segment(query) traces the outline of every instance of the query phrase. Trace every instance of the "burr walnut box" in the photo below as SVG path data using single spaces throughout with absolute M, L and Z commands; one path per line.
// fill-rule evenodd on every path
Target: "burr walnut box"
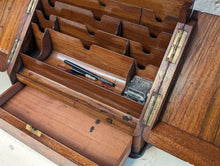
M 219 31 L 220 23 L 220 17 L 196 11 L 192 12 L 193 2 L 189 0 L 82 0 L 78 1 L 70 0 L 1 0 L 0 5 L 0 71 L 7 71 L 14 85 L 0 96 L 0 127 L 59 165 L 122 165 L 129 155 L 133 157 L 139 157 L 145 145 L 149 143 L 195 165 L 220 165 L 220 88 L 220 51 L 220 35 Z

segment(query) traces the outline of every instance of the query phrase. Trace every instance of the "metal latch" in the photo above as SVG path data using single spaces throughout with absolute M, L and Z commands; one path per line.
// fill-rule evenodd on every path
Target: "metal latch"
M 30 131 L 31 133 L 39 137 L 41 136 L 41 132 L 38 130 L 34 128 L 28 124 L 26 126 L 26 130 Z
M 155 93 L 153 93 L 147 108 L 144 115 L 142 123 L 147 126 L 151 126 L 153 120 L 156 115 L 158 107 L 161 101 L 162 97 L 162 95 Z
M 179 56 L 182 49 L 184 43 L 186 39 L 188 32 L 183 30 L 178 30 L 175 37 L 169 52 L 167 58 L 168 61 L 172 63 L 176 63 L 177 60 Z
M 35 0 L 30 0 L 26 13 L 29 14 L 33 11 L 35 3 Z
M 10 63 L 11 64 L 15 56 L 20 45 L 21 41 L 20 39 L 16 39 L 11 50 L 7 63 L 9 67 Z

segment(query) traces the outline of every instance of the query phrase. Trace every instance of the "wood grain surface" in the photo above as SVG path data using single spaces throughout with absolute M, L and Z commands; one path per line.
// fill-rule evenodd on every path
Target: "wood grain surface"
M 127 158 L 130 152 L 131 148 L 131 141 L 132 137 L 101 122 L 97 124 L 97 120 L 83 113 L 79 110 L 68 105 L 33 88 L 29 87 L 26 87 L 4 105 L 3 108 L 7 111 L 43 132 L 48 134 L 48 135 L 86 157 L 97 163 L 101 165 L 120 165 L 124 158 Z
M 39 137 L 26 130 L 26 123 L 17 118 L 6 111 L 4 109 L 0 108 L 0 116 L 1 120 L 0 121 L 4 120 L 5 122 L 2 123 L 8 123 L 14 126 L 15 126 L 15 128 L 11 127 L 6 127 L 9 125 L 1 125 L 1 128 L 5 130 L 5 131 L 24 143 L 30 147 L 46 157 L 59 165 L 61 164 L 65 165 L 64 166 L 70 162 L 65 162 L 66 160 L 54 153 L 54 151 L 61 155 L 72 162 L 71 164 L 74 165 L 74 163 L 80 166 L 86 165 L 91 166 L 96 166 L 98 165 L 83 156 L 67 147 L 53 139 L 44 133 L 41 134 L 41 137 Z M 46 145 L 49 148 L 45 148 L 42 144 Z M 29 138 L 29 137 L 29 136 L 33 138 Z
M 215 146 L 185 132 L 175 127 L 169 125 L 163 122 L 160 122 L 152 131 L 152 132 L 148 134 L 148 137 L 145 137 L 147 134 L 144 136 L 148 143 L 150 143 L 159 148 L 184 160 L 187 161 L 196 166 L 215 166 L 220 165 L 220 148 Z
M 14 0 L 4 0 L 0 1 L 0 48 L 1 52 L 6 53 L 4 54 L 0 53 L 0 71 L 5 71 L 7 67 L 7 60 L 9 56 L 12 46 L 16 38 L 18 38 L 26 21 L 27 17 L 26 11 L 29 0 L 24 0 L 20 1 Z
M 220 35 L 219 31 L 220 23 L 220 17 L 212 15 L 206 14 L 200 14 L 198 17 L 198 21 L 196 29 L 186 53 L 187 57 L 176 84 L 173 90 L 169 100 L 163 116 L 162 121 L 178 128 L 197 137 L 216 145 L 216 146 L 220 146 L 220 76 L 220 52 L 219 54 L 220 46 Z

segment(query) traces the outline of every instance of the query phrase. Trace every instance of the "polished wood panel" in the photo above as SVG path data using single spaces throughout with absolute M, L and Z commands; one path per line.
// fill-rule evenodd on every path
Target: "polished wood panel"
M 37 42 L 41 39 L 43 40 L 38 44 L 42 43 L 41 49 L 42 48 L 41 52 L 37 58 L 51 65 L 66 71 L 67 69 L 71 70 L 71 67 L 65 64 L 63 60 L 68 60 L 84 68 L 89 71 L 114 83 L 115 83 L 115 87 L 108 86 L 104 86 L 102 81 L 91 81 L 91 79 L 87 79 L 87 80 L 99 85 L 105 87 L 118 93 L 122 93 L 123 90 L 128 81 L 132 78 L 135 72 L 134 67 L 134 61 L 132 58 L 121 55 L 109 50 L 99 47 L 95 45 L 92 45 L 89 50 L 85 49 L 79 39 L 48 29 L 43 35 L 43 33 L 38 36 L 39 33 L 36 33 L 35 37 Z M 52 44 L 46 44 L 50 42 Z M 44 35 L 44 38 L 41 37 Z M 59 44 L 62 43 L 62 46 Z
M 104 4 L 106 5 L 101 5 L 99 1 L 97 0 L 88 0 L 90 1 L 84 0 L 79 1 L 63 0 L 59 0 L 62 2 L 70 4 L 76 6 L 91 10 L 94 15 L 94 17 L 100 19 L 103 15 L 107 15 L 119 18 L 125 20 L 130 21 L 135 23 L 139 23 L 141 16 L 141 8 L 137 6 L 119 2 L 114 0 L 109 0 Z M 56 4 L 60 1 L 53 1 L 53 3 L 56 7 Z M 124 10 L 121 10 L 122 9 Z
M 25 85 L 19 82 L 18 82 L 14 84 L 8 89 L 3 93 L 0 95 L 0 106 L 7 102 L 7 101 L 19 92 L 24 86 Z
M 134 101 L 124 97 L 118 94 L 101 87 L 100 87 L 85 80 L 68 73 L 51 66 L 43 62 L 37 60 L 26 55 L 21 55 L 23 63 L 26 68 L 52 80 L 79 92 L 85 95 L 95 99 L 117 110 L 119 110 L 124 113 L 135 117 L 136 118 L 138 118 L 144 106 Z M 129 116 L 125 116 L 124 118 L 130 120 L 132 122 L 133 118 Z
M 50 15 L 54 15 L 62 17 L 67 19 L 70 20 L 78 22 L 87 26 L 88 29 L 92 34 L 97 32 L 95 31 L 98 29 L 114 34 L 116 34 L 118 29 L 118 25 L 120 21 L 119 19 L 108 16 L 105 15 L 100 18 L 100 21 L 95 19 L 93 13 L 89 10 L 78 7 L 77 7 L 63 3 L 57 1 L 54 7 L 50 6 L 50 5 L 48 2 L 48 0 L 42 0 L 42 3 L 44 14 L 49 17 Z
M 153 10 L 158 18 L 162 19 L 162 20 L 169 15 L 172 16 L 179 17 L 180 13 L 180 11 L 182 7 L 185 3 L 189 3 L 192 4 L 192 1 L 190 0 L 177 0 L 179 1 L 173 0 L 116 0 L 118 1 L 134 5 Z M 100 0 L 101 3 L 104 4 L 109 0 Z M 50 0 L 53 1 L 55 0 Z M 61 0 L 63 1 L 65 0 Z
M 126 21 L 122 21 L 121 24 L 122 28 L 121 29 L 121 36 L 128 39 L 139 42 L 143 45 L 144 50 L 150 52 L 154 50 L 156 48 L 163 50 L 166 50 L 168 46 L 170 40 L 172 36 L 172 34 L 171 33 L 163 32 L 160 33 L 156 36 L 154 36 L 151 32 L 148 27 L 142 25 L 136 24 Z
M 192 37 L 191 41 L 186 53 L 187 57 L 178 79 L 173 90 L 167 106 L 163 116 L 162 121 L 167 123 L 204 140 L 214 144 L 220 147 L 220 134 L 219 136 L 220 117 L 220 56 L 219 52 L 220 48 L 220 36 L 219 32 L 220 22 L 220 18 L 217 16 L 206 14 L 200 14 L 198 17 L 198 22 L 195 33 Z M 176 107 L 178 104 L 178 110 Z
M 71 106 L 79 109 L 89 115 L 100 120 L 104 123 L 105 123 L 126 133 L 130 135 L 132 135 L 135 127 L 137 123 L 138 119 L 132 117 L 132 121 L 125 120 L 125 116 L 129 117 L 128 116 L 128 114 L 124 114 L 118 110 L 113 109 L 107 105 L 96 100 L 71 89 L 38 74 L 34 72 L 27 69 L 23 69 L 18 75 L 17 73 L 17 79 L 21 82 L 27 85 L 35 88 L 49 95 L 49 94 L 58 99 Z
M 121 32 L 119 34 L 123 37 L 141 42 L 141 44 L 137 43 L 138 42 L 130 41 L 126 46 L 128 47 L 130 44 L 129 55 L 136 59 L 138 63 L 136 69 L 138 75 L 145 78 L 153 81 L 156 75 L 157 71 L 157 66 L 159 66 L 165 52 L 161 50 L 166 48 L 171 34 L 166 33 L 162 33 L 158 36 L 150 36 L 150 33 L 147 27 L 124 21 L 120 25 Z M 50 28 L 54 28 L 70 35 L 78 37 L 84 42 L 82 43 L 88 43 L 87 45 L 91 44 L 91 42 L 95 43 L 99 42 L 100 45 L 103 46 L 103 34 L 104 35 L 103 31 L 97 30 L 98 34 L 94 36 L 89 35 L 86 25 L 78 24 L 69 20 L 59 17 L 58 18 L 59 21 L 56 24 L 56 17 L 50 14 L 49 21 L 45 19 L 41 11 L 37 10 L 37 14 L 41 27 L 44 28 L 48 27 Z M 39 48 L 41 51 L 41 42 L 42 38 L 43 37 L 39 38 L 40 34 L 39 28 L 35 24 L 31 24 L 37 37 L 36 41 Z M 115 51 L 117 50 L 112 47 L 112 43 L 108 45 L 104 45 L 104 47 L 106 46 L 110 49 Z M 117 51 L 121 53 L 123 49 L 118 49 Z M 77 33 L 73 33 L 75 29 L 77 29 Z M 58 24 L 60 28 L 54 27 Z M 106 38 L 109 40 L 110 35 Z M 154 49 L 154 45 L 158 49 Z M 102 33 L 102 38 L 101 36 Z
M 76 166 L 76 164 L 75 164 L 63 157 L 58 154 L 52 150 L 35 140 L 25 134 L 24 134 L 20 131 L 6 122 L 4 120 L 0 119 L 0 128 L 8 133 L 17 139 L 21 141 L 33 149 L 45 156 L 49 159 L 53 161 L 55 163 L 59 165 L 74 166 Z
M 55 5 L 59 1 L 91 10 L 94 14 L 95 17 L 101 18 L 102 15 L 108 15 L 132 22 L 137 24 L 141 23 L 143 25 L 147 25 L 150 29 L 152 34 L 157 35 L 161 32 L 164 31 L 172 33 L 179 18 L 180 17 L 186 17 L 186 12 L 187 14 L 188 9 L 193 2 L 189 0 L 183 0 L 176 2 L 167 0 L 162 2 L 159 0 L 159 2 L 151 0 L 152 1 L 141 1 L 129 0 L 131 1 L 123 0 L 118 1 L 112 0 L 85 0 L 81 1 L 61 0 L 51 0 L 52 4 Z M 183 18 L 184 21 L 187 18 Z M 123 3 L 119 2 L 122 1 Z
M 29 0 L 23 0 L 19 1 L 13 0 L 3 0 L 1 1 L 0 2 L 0 71 L 5 71 L 7 67 L 7 60 L 9 56 L 10 52 L 11 49 L 15 40 L 15 39 L 19 37 L 24 26 L 26 20 L 28 16 L 27 17 L 26 11 Z
M 220 148 L 210 144 L 205 141 L 202 140 L 175 127 L 165 124 L 167 123 L 160 122 L 152 131 L 152 132 L 148 134 L 145 132 L 144 136 L 149 136 L 144 138 L 150 143 L 157 147 L 170 153 L 197 166 L 215 166 L 220 165 Z
M 96 120 L 83 113 L 79 110 L 63 103 L 33 88 L 26 87 L 4 105 L 3 108 L 12 114 L 18 117 L 43 132 L 46 133 L 53 138 L 70 147 L 74 150 L 101 165 L 120 165 L 122 158 L 127 158 L 130 152 L 131 146 L 131 136 L 130 136 L 107 125 L 101 122 L 97 124 Z
M 6 122 L 14 126 L 18 129 L 20 134 L 18 135 L 17 136 L 17 131 L 14 129 L 6 129 L 8 133 L 25 143 L 33 149 L 37 150 L 38 151 L 42 154 L 44 155 L 51 160 L 55 162 L 59 165 L 59 164 L 63 165 L 61 163 L 63 159 L 60 157 L 56 155 L 54 155 L 54 151 L 66 158 L 72 162 L 72 164 L 83 165 L 93 166 L 97 166 L 98 165 L 83 156 L 67 147 L 53 139 L 44 133 L 41 134 L 41 137 L 39 137 L 26 130 L 26 123 L 15 117 L 6 111 L 4 109 L 0 108 L 0 118 Z M 47 148 L 41 148 L 42 146 L 39 142 L 40 142 L 45 145 L 53 151 L 48 150 L 48 148 L 45 153 L 43 150 Z M 29 136 L 33 138 L 34 139 L 25 139 Z M 35 144 L 35 140 L 40 141 Z M 64 165 L 69 163 L 68 162 L 64 164 Z
M 173 32 L 178 21 L 178 17 L 168 16 L 162 21 L 163 20 L 157 21 L 155 20 L 156 16 L 151 10 L 147 9 L 143 9 L 142 18 L 140 23 L 145 26 L 148 26 L 150 31 L 153 35 L 158 35 L 162 32 L 164 32 L 173 33 Z
M 50 21 L 45 20 L 42 13 L 39 11 L 37 11 L 40 26 L 44 29 L 47 28 L 52 28 L 69 35 L 78 38 L 82 41 L 84 47 L 89 48 L 94 44 L 121 54 L 124 54 L 133 58 L 137 61 L 139 67 L 144 68 L 148 65 L 154 65 L 159 67 L 165 52 L 167 46 L 170 39 L 170 34 L 166 33 L 161 33 L 156 40 L 150 36 L 149 31 L 142 31 L 147 29 L 142 26 L 137 27 L 133 26 L 128 26 L 122 25 L 123 29 L 122 30 L 122 34 L 123 38 L 97 29 L 96 35 L 92 36 L 90 35 L 85 25 L 70 21 L 60 17 L 56 18 L 56 16 L 52 15 L 50 17 Z M 33 30 L 37 37 L 39 33 L 39 29 L 36 24 L 32 23 Z M 42 38 L 36 37 L 38 45 L 41 43 Z M 139 41 L 141 41 L 141 43 L 133 41 L 128 39 L 137 39 Z M 55 27 L 57 23 L 58 27 Z M 41 50 L 41 46 L 37 46 L 40 48 Z M 124 37 L 129 37 L 127 39 Z M 131 24 L 134 25 L 136 24 Z
M 82 41 L 84 48 L 85 46 L 88 50 L 92 44 L 94 44 L 102 47 L 116 52 L 122 54 L 128 54 L 128 50 L 129 46 L 128 40 L 112 34 L 99 30 L 98 29 L 94 35 L 90 34 L 86 26 L 82 24 L 65 19 L 61 17 L 58 17 L 54 15 L 50 15 L 50 20 L 48 21 L 44 18 L 43 13 L 39 10 L 36 11 L 38 18 L 40 27 L 45 30 L 47 28 L 53 29 L 61 32 L 62 33 L 66 34 L 79 39 Z M 55 27 L 57 23 L 58 27 Z

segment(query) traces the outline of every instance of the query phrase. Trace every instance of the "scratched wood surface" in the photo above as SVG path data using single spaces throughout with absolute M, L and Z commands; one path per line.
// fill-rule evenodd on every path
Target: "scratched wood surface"
M 13 136 L 24 143 L 48 158 L 49 159 L 55 162 L 58 162 L 58 166 L 62 162 L 59 157 L 58 157 L 54 155 L 54 151 L 58 153 L 72 162 L 72 164 L 83 165 L 93 166 L 97 166 L 98 165 L 83 156 L 67 147 L 53 139 L 44 133 L 42 133 L 41 137 L 39 137 L 26 130 L 26 123 L 17 118 L 6 111 L 4 109 L 0 108 L 0 118 L 6 122 L 16 127 L 15 128 L 15 129 L 5 127 L 5 130 Z M 42 146 L 39 142 L 40 142 L 48 147 L 48 148 L 53 149 L 52 151 L 42 148 Z M 37 147 L 35 141 L 35 140 L 40 141 L 37 143 Z M 32 139 L 27 138 L 28 136 L 32 137 Z M 19 129 L 18 131 L 16 130 Z
M 196 28 L 195 32 L 191 39 L 190 45 L 186 52 L 187 58 L 185 62 L 182 70 L 176 83 L 169 100 L 163 116 L 162 121 L 166 123 L 176 127 L 182 130 L 206 141 L 216 145 L 216 146 L 220 146 L 220 52 L 219 54 L 220 46 L 220 35 L 219 31 L 220 23 L 220 17 L 212 15 L 206 14 L 201 14 L 198 18 L 198 24 Z
M 23 28 L 24 24 L 26 20 L 26 11 L 27 5 L 29 2 L 29 0 L 24 0 L 20 1 L 14 0 L 1 0 L 0 3 L 0 71 L 2 71 L 6 70 L 7 64 L 7 59 L 8 57 L 13 44 L 16 37 L 18 37 Z
M 58 141 L 100 165 L 120 165 L 124 158 L 127 158 L 130 152 L 131 146 L 131 141 L 132 137 L 101 122 L 96 119 L 89 116 L 85 114 L 76 108 L 70 106 L 31 87 L 26 87 L 6 103 L 3 108 L 15 116 L 38 129 Z
M 82 163 L 78 162 L 73 163 L 73 162 L 67 159 L 55 152 L 49 148 L 40 143 L 29 136 L 27 136 L 31 134 L 28 134 L 27 129 L 26 131 L 27 133 L 25 134 L 21 131 L 14 127 L 15 126 L 10 125 L 10 123 L 11 122 L 16 122 L 25 129 L 25 127 L 26 125 L 17 119 L 6 112 L 1 108 L 0 109 L 0 116 L 2 119 L 1 118 L 0 121 L 0 128 L 5 131 L 9 134 L 22 142 L 30 147 L 34 150 L 38 152 L 46 157 L 58 165 L 72 166 L 76 166 L 76 164 L 84 164 Z M 89 165 L 95 165 L 97 164 L 93 163 L 87 159 L 82 157 L 84 163 L 88 164 Z M 6 121 L 11 121 L 8 123 L 9 122 L 7 122 Z M 81 157 L 79 154 L 79 158 Z M 7 120 L 5 121 L 6 120 L 2 120 L 5 119 Z M 54 141 L 53 143 L 55 143 Z M 89 162 L 86 162 L 87 161 Z

